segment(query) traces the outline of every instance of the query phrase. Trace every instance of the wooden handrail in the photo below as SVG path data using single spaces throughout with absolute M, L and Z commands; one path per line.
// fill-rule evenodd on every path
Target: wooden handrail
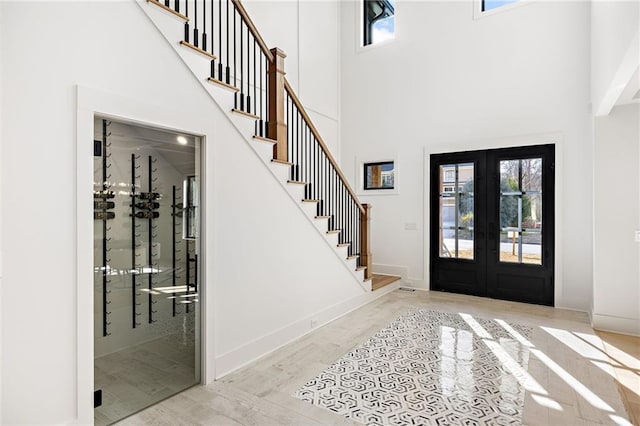
M 240 0 L 231 0 L 240 15 L 247 25 L 248 29 L 252 34 L 259 45 L 264 55 L 265 55 L 269 62 L 273 62 L 274 57 L 270 50 L 267 46 L 250 17 L 248 13 L 242 4 Z
M 365 209 L 358 199 L 358 198 L 346 179 L 337 163 L 331 154 L 329 150 L 303 106 L 301 102 L 291 87 L 286 78 L 285 79 L 285 89 L 292 100 L 298 109 L 309 128 L 310 128 L 318 143 L 327 157 L 357 206 L 361 213 L 365 214 Z

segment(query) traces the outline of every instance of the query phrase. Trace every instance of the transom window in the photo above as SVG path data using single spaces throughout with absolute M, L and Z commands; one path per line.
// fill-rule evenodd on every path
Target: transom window
M 394 38 L 395 28 L 395 0 L 363 0 L 363 45 L 366 46 Z

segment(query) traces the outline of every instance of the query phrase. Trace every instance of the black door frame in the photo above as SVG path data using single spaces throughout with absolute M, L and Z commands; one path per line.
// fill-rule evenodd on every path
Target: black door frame
M 449 153 L 431 154 L 429 160 L 429 182 L 430 194 L 428 202 L 429 240 L 429 285 L 431 290 L 453 292 L 501 299 L 553 306 L 555 297 L 554 277 L 555 273 L 555 144 L 549 144 Z M 502 262 L 498 261 L 499 225 L 493 218 L 497 217 L 500 200 L 498 192 L 499 184 L 499 160 L 524 158 L 543 157 L 543 191 L 542 214 L 543 218 L 542 237 L 542 266 L 536 265 Z M 440 257 L 439 220 L 440 165 L 474 162 L 474 260 Z

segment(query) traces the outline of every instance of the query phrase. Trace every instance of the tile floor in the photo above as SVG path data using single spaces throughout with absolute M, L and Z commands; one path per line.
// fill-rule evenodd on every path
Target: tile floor
M 416 310 L 434 311 L 469 320 L 465 332 L 472 331 L 476 339 L 489 340 L 480 328 L 469 325 L 478 323 L 490 334 L 485 321 L 495 320 L 507 333 L 503 336 L 516 341 L 528 351 L 528 361 L 511 362 L 509 351 L 493 358 L 494 368 L 502 371 L 513 370 L 524 393 L 520 413 L 513 424 L 538 425 L 630 425 L 618 391 L 614 383 L 616 361 L 605 352 L 603 344 L 590 327 L 586 314 L 546 307 L 444 293 L 396 290 L 235 372 L 209 385 L 196 386 L 122 421 L 122 425 L 172 425 L 191 424 L 226 425 L 358 425 L 362 423 L 297 398 L 292 395 L 347 354 L 353 351 L 403 315 Z M 475 424 L 493 424 L 478 417 Z M 504 324 L 519 332 L 513 335 Z
M 635 425 L 640 425 L 640 337 L 636 337 L 606 332 L 598 331 L 597 335 L 601 338 L 604 343 L 605 350 L 611 359 L 617 382 L 619 391 L 621 393 L 622 399 L 631 421 Z
M 176 333 L 100 357 L 95 360 L 94 375 L 95 388 L 103 391 L 103 404 L 94 410 L 94 421 L 96 426 L 102 426 L 110 424 L 194 385 L 197 381 L 197 372 L 195 368 L 195 344 L 192 338 L 188 338 L 182 333 Z M 193 330 L 184 333 L 188 336 L 193 336 Z

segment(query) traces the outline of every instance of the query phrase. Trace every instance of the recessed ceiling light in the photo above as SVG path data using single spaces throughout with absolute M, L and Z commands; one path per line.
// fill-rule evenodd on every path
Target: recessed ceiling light
M 177 142 L 182 145 L 187 145 L 188 141 L 187 140 L 184 136 L 177 136 Z

